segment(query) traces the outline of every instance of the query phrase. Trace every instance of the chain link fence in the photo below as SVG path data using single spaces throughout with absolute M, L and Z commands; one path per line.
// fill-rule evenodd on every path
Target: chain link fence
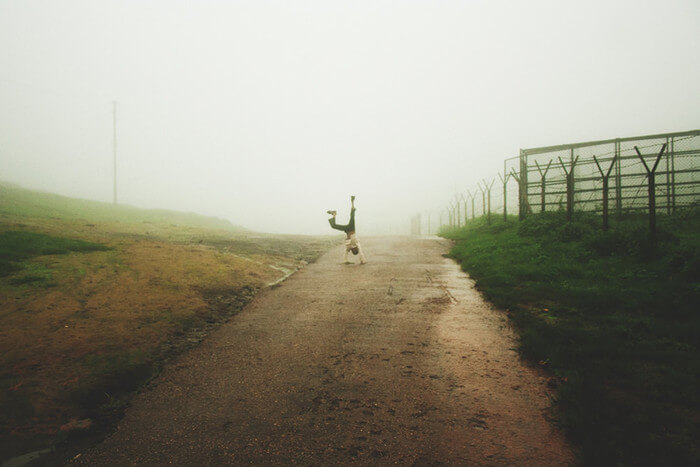
M 565 209 L 570 216 L 574 210 L 602 213 L 606 229 L 608 213 L 621 215 L 627 212 L 647 211 L 653 219 L 657 212 L 671 214 L 680 208 L 697 206 L 700 199 L 700 130 L 693 131 L 641 136 L 526 149 L 522 149 L 519 156 L 505 159 L 502 174 L 484 179 L 476 186 L 456 195 L 440 215 L 439 226 L 457 227 L 476 217 L 485 217 L 488 222 L 496 216 L 518 213 L 521 219 L 532 213 Z

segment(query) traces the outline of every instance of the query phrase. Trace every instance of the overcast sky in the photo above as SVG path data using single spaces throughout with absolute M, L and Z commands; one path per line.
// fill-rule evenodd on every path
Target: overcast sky
M 414 213 L 438 212 L 454 194 L 501 170 L 504 158 L 516 156 L 521 148 L 700 128 L 700 1 L 682 1 L 329 1 L 132 1 L 0 0 L 0 179 L 66 195 L 104 201 L 112 200 L 112 101 L 117 101 L 119 202 L 142 207 L 176 209 L 218 216 L 257 231 L 313 234 L 330 232 L 324 211 L 338 208 L 341 222 L 348 216 L 348 196 L 357 195 L 358 234 L 405 227 Z

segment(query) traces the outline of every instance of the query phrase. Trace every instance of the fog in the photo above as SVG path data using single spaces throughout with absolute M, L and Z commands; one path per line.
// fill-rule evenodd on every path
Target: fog
M 75 197 L 112 202 L 113 102 L 117 101 L 118 202 L 141 207 L 175 209 L 217 216 L 253 230 L 278 233 L 331 234 L 324 211 L 338 208 L 340 223 L 348 219 L 350 194 L 356 194 L 358 234 L 407 232 L 411 215 L 437 213 L 456 192 L 502 170 L 504 158 L 516 156 L 521 148 L 700 128 L 700 3 L 696 1 L 289 1 L 0 1 L 0 180 Z

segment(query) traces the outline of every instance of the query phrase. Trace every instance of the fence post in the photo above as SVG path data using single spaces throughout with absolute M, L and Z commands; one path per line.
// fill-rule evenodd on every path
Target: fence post
M 518 184 L 519 190 L 519 195 L 522 193 L 522 183 L 520 178 L 513 168 L 512 170 L 511 168 L 511 173 L 510 175 L 515 179 Z M 527 205 L 523 206 L 523 202 L 527 202 L 525 201 L 527 200 L 520 196 L 519 197 L 519 219 L 521 222 L 524 218 L 524 217 L 520 215 L 520 213 L 524 210 L 522 209 L 527 209 Z
M 458 200 L 453 204 L 455 228 L 460 226 L 460 214 L 461 208 L 460 208 Z M 455 195 L 455 199 L 457 199 L 456 197 Z
M 478 184 L 480 190 L 482 195 L 482 216 L 483 218 L 486 214 L 486 197 L 484 187 L 481 186 L 481 184 Z
M 614 154 L 617 159 L 617 163 L 615 173 L 616 210 L 618 219 L 622 218 L 622 177 L 621 170 L 622 172 L 621 163 L 622 163 L 621 156 L 621 144 L 619 140 L 615 142 L 614 150 Z
M 475 218 L 475 202 L 474 200 L 476 195 L 476 191 L 472 192 L 474 193 L 469 192 L 469 194 L 471 201 L 471 206 L 472 220 L 476 219 Z
M 570 158 L 571 166 L 570 170 L 571 174 L 571 183 L 572 187 L 571 192 L 571 197 L 572 213 L 573 211 L 573 206 L 575 202 L 575 162 L 578 158 L 574 159 L 574 150 L 573 146 L 570 150 Z
M 457 200 L 454 205 L 454 212 L 453 210 L 454 219 L 456 227 L 460 227 L 461 226 L 459 217 L 461 210 L 459 206 L 459 202 Z
M 503 184 L 503 190 L 504 210 L 503 214 L 504 218 L 504 222 L 507 222 L 507 183 L 510 176 L 510 174 L 506 174 L 504 169 L 504 175 L 498 174 L 500 179 Z
M 490 186 L 487 190 L 487 224 L 490 225 L 491 221 L 491 188 Z
M 666 157 L 666 205 L 667 203 L 666 210 L 668 215 L 672 214 L 671 213 L 671 196 L 670 173 L 670 154 L 671 153 L 667 152 Z M 669 146 L 669 137 L 666 137 L 666 145 Z
M 639 150 L 637 146 L 633 146 L 643 164 L 647 172 L 648 176 L 649 217 L 649 228 L 653 239 L 656 233 L 656 216 L 655 193 L 655 172 L 662 156 L 666 148 L 666 144 L 664 143 L 657 157 L 652 169 L 649 168 Z
M 488 200 L 486 213 L 487 221 L 487 225 L 490 225 L 491 221 L 491 190 L 495 180 L 492 180 L 490 184 L 487 184 L 485 180 L 482 180 L 487 196 L 487 200 Z
M 551 158 L 544 172 L 541 169 L 537 161 L 535 163 L 539 172 L 541 176 L 541 212 L 544 212 L 546 209 L 546 175 L 551 165 L 552 161 Z
M 466 226 L 468 220 L 467 213 L 467 206 L 466 199 L 463 194 L 464 193 L 460 193 L 460 199 L 461 197 L 464 213 L 464 225 Z
M 519 217 L 521 221 L 526 217 L 527 213 L 528 200 L 527 199 L 527 184 L 528 180 L 527 176 L 528 168 L 527 159 L 527 155 L 524 150 L 520 149 L 520 174 L 518 178 L 517 178 L 519 186 Z
M 570 169 L 567 171 L 566 167 L 560 156 L 559 161 L 566 175 L 567 197 L 567 221 L 572 221 L 574 198 L 574 179 L 574 168 L 578 160 L 579 156 L 576 156 L 576 158 L 572 160 Z
M 594 155 L 593 158 L 601 174 L 603 181 L 603 223 L 603 230 L 607 231 L 609 227 L 608 208 L 609 177 L 612 170 L 615 165 L 617 155 L 615 155 L 612 160 L 611 164 L 607 172 L 608 173 L 604 173 L 596 157 Z
M 674 143 L 675 137 L 671 137 L 670 147 L 671 169 L 672 176 L 671 174 L 672 194 L 671 202 L 672 204 L 672 212 L 675 213 L 676 203 L 676 193 L 675 170 L 675 147 Z
M 456 215 L 456 227 L 460 228 L 461 224 L 461 206 L 459 201 L 459 197 L 455 194 Z

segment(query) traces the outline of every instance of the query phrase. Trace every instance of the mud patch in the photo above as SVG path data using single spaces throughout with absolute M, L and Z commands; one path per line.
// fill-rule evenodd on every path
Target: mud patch
M 201 316 L 201 320 L 189 328 L 181 332 L 177 337 L 165 343 L 162 347 L 160 354 L 160 360 L 165 361 L 197 345 L 214 329 L 219 325 L 227 321 L 239 312 L 252 300 L 259 289 L 251 286 L 226 289 L 222 288 L 200 289 L 198 290 L 207 305 L 207 311 L 205 315 Z

